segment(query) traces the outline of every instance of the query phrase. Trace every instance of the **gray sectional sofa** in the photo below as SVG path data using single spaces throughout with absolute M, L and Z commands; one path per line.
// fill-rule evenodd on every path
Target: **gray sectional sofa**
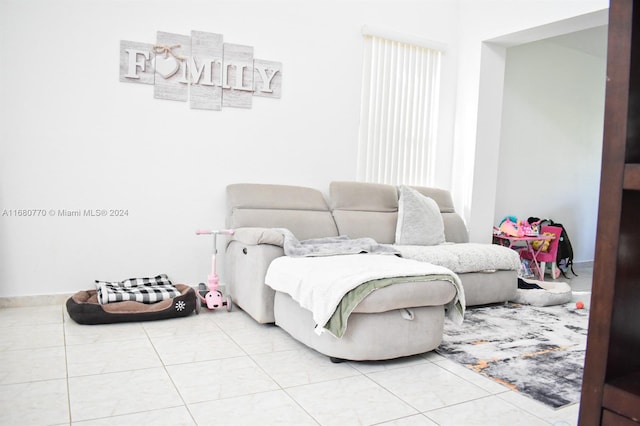
M 232 184 L 227 187 L 227 226 L 236 230 L 225 250 L 224 281 L 234 302 L 260 323 L 275 323 L 301 342 L 335 359 L 364 360 L 381 360 L 427 352 L 437 347 L 441 343 L 446 306 L 459 295 L 460 300 L 468 306 L 504 302 L 514 297 L 517 287 L 518 255 L 513 251 L 497 245 L 469 243 L 467 231 L 461 217 L 455 212 L 450 194 L 444 190 L 424 187 L 402 188 L 391 185 L 353 182 L 331 182 L 328 203 L 320 190 L 298 186 L 255 184 Z M 451 280 L 435 279 L 420 281 L 405 280 L 374 291 L 357 304 L 350 316 L 344 337 L 337 338 L 328 333 L 317 333 L 312 313 L 304 308 L 289 295 L 265 285 L 265 278 L 271 262 L 284 255 L 284 229 L 289 230 L 299 240 L 346 235 L 351 238 L 370 237 L 379 243 L 392 245 L 403 257 L 441 265 L 455 272 L 464 289 L 461 295 Z M 414 240 L 425 218 L 442 226 L 441 235 L 429 236 L 428 246 Z M 418 194 L 419 202 L 427 201 L 427 213 L 417 210 L 409 201 Z M 429 216 L 429 202 L 435 206 L 436 216 Z

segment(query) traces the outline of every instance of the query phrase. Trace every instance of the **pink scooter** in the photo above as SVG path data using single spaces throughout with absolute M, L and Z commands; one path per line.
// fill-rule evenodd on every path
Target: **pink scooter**
M 197 230 L 196 235 L 213 235 L 213 244 L 212 267 L 211 272 L 208 276 L 208 284 L 206 288 L 203 282 L 199 284 L 199 291 L 196 293 L 201 302 L 207 306 L 209 310 L 219 309 L 226 305 L 227 312 L 232 310 L 232 300 L 228 295 L 223 301 L 223 295 L 219 288 L 219 277 L 216 271 L 217 237 L 218 234 L 233 235 L 234 231 L 229 229 L 225 230 Z M 208 287 L 208 291 L 203 297 L 200 293 L 200 290 L 204 290 Z M 197 308 L 196 312 L 199 312 L 200 303 L 195 304 Z

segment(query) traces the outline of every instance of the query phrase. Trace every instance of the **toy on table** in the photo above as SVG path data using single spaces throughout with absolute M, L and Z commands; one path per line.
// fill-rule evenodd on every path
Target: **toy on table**
M 521 222 L 517 218 L 513 216 L 506 216 L 501 222 L 499 226 L 499 231 L 505 235 L 510 236 L 516 237 L 520 237 L 524 236 L 524 230 L 520 227 Z
M 535 236 L 539 235 L 539 221 L 531 223 L 517 219 L 515 216 L 506 216 L 500 223 L 497 231 L 507 236 L 518 237 L 531 236 Z
M 198 290 L 196 293 L 201 302 L 206 305 L 208 309 L 212 310 L 221 308 L 225 305 L 228 312 L 232 310 L 232 299 L 228 296 L 224 297 L 222 293 L 219 289 L 219 277 L 216 271 L 217 237 L 218 234 L 233 235 L 234 231 L 230 229 L 223 230 L 197 230 L 196 235 L 213 235 L 213 248 L 211 273 L 209 274 L 206 288 L 208 291 L 203 297 Z M 204 290 L 205 288 L 204 283 L 200 283 L 198 288 Z

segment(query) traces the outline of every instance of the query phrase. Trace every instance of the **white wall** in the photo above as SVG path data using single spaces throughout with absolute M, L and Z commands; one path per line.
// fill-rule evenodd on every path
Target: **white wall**
M 496 196 L 494 223 L 498 223 L 505 215 L 514 215 L 523 220 L 531 216 L 553 219 L 565 225 L 574 249 L 575 261 L 593 261 L 598 206 L 604 103 L 606 59 L 561 46 L 551 41 L 541 41 L 507 49 L 501 138 L 498 167 L 498 188 Z
M 0 0 L 0 209 L 128 209 L 130 216 L 117 218 L 63 217 L 0 217 L 0 297 L 74 292 L 91 287 L 94 279 L 113 280 L 165 272 L 175 281 L 193 284 L 203 280 L 209 267 L 210 241 L 193 233 L 196 228 L 218 228 L 224 225 L 224 187 L 233 182 L 287 183 L 316 187 L 325 191 L 330 181 L 355 179 L 362 50 L 361 26 L 365 24 L 393 29 L 446 44 L 441 97 L 444 103 L 440 118 L 437 185 L 452 189 L 459 207 L 470 222 L 472 239 L 483 239 L 491 225 L 495 198 L 497 150 L 485 150 L 486 138 L 477 135 L 481 46 L 484 40 L 609 6 L 607 0 L 456 0 L 263 0 L 159 0 L 120 1 L 112 0 Z M 283 99 L 256 99 L 251 110 L 227 108 L 219 112 L 190 110 L 185 103 L 154 100 L 151 87 L 118 82 L 119 40 L 154 43 L 156 30 L 188 34 L 192 29 L 223 34 L 226 42 L 253 46 L 257 58 L 283 62 Z M 489 158 L 476 158 L 476 138 L 481 152 Z
M 362 40 L 360 30 L 363 24 L 386 27 L 447 44 L 441 96 L 446 101 L 439 128 L 443 146 L 439 183 L 448 186 L 456 80 L 458 2 L 444 1 L 216 1 L 0 0 L 0 210 L 31 209 L 128 209 L 128 217 L 0 217 L 0 296 L 69 293 L 92 287 L 93 279 L 117 280 L 166 272 L 174 281 L 194 284 L 205 279 L 209 267 L 211 239 L 194 235 L 194 229 L 224 227 L 224 187 L 238 181 L 308 185 L 326 191 L 331 180 L 355 180 L 360 95 Z M 283 96 L 279 100 L 254 98 L 252 110 L 226 108 L 221 112 L 192 110 L 184 103 L 153 99 L 153 86 L 119 83 L 119 40 L 155 43 L 156 30 L 188 34 L 192 29 L 223 34 L 226 42 L 254 46 L 255 57 L 283 62 Z
M 504 68 L 504 47 L 519 42 L 532 41 L 606 24 L 608 0 L 563 1 L 533 0 L 460 0 L 460 22 L 458 84 L 457 90 L 454 145 L 452 172 L 452 190 L 456 205 L 467 221 L 471 242 L 490 242 L 493 222 L 497 182 L 498 155 L 500 143 L 502 75 Z

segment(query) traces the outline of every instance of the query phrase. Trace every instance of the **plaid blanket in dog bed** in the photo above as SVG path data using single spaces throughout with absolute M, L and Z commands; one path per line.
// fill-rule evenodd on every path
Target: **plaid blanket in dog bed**
M 105 304 L 124 301 L 132 301 L 150 304 L 173 298 L 180 295 L 180 291 L 171 283 L 166 274 L 162 274 L 155 277 L 149 278 L 132 278 L 118 282 L 96 281 L 97 296 L 99 304 Z

